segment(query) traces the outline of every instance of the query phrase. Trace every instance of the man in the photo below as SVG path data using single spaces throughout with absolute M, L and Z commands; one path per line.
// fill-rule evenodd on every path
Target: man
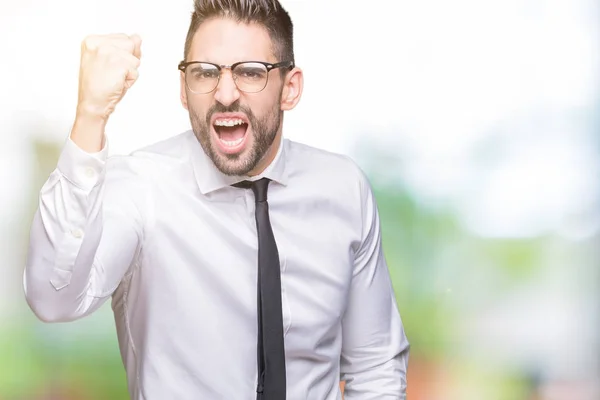
M 40 319 L 47 322 L 72 321 L 90 314 L 111 297 L 130 396 L 137 400 L 194 399 L 341 400 L 339 381 L 345 381 L 345 399 L 405 399 L 408 345 L 398 311 L 387 267 L 382 251 L 378 210 L 367 178 L 349 158 L 282 139 L 282 115 L 296 106 L 303 91 L 303 73 L 294 63 L 291 19 L 277 0 L 197 0 L 185 46 L 184 60 L 180 65 L 182 104 L 189 112 L 192 129 L 129 155 L 107 158 L 106 122 L 116 106 L 137 79 L 141 55 L 141 40 L 138 36 L 114 35 L 88 37 L 83 41 L 78 105 L 74 125 L 55 169 L 41 190 L 39 206 L 33 223 L 24 283 L 28 304 Z

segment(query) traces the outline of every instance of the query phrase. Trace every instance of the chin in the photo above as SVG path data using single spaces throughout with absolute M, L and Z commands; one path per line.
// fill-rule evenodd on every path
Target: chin
M 227 154 L 214 147 L 212 149 L 212 154 L 211 158 L 216 167 L 223 173 L 230 176 L 239 176 L 246 175 L 256 167 L 255 163 L 253 163 L 251 151 L 251 147 L 244 148 L 235 153 L 228 152 Z

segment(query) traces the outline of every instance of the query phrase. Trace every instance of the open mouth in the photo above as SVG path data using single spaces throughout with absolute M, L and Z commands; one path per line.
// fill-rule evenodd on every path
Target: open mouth
M 226 153 L 237 153 L 243 148 L 246 141 L 248 128 L 248 123 L 241 118 L 225 118 L 221 117 L 214 120 L 213 125 L 217 138 L 217 142 L 222 151 Z

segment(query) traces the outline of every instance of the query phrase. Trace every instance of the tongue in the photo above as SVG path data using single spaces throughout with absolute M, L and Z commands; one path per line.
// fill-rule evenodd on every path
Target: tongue
M 237 140 L 241 138 L 245 135 L 247 126 L 245 125 L 239 125 L 231 127 L 216 127 L 216 131 L 220 138 L 220 139 L 228 141 L 233 141 Z

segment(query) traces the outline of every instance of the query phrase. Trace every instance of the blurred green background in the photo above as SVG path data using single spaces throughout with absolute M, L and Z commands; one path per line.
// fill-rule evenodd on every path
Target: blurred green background
M 351 155 L 369 175 L 379 204 L 385 251 L 406 331 L 412 346 L 408 380 L 409 400 L 600 400 L 600 280 L 598 262 L 600 226 L 600 160 L 599 3 L 587 0 L 473 1 L 373 1 L 369 7 L 352 7 L 348 2 L 282 1 L 296 20 L 297 55 L 305 70 L 307 86 L 301 106 L 286 118 L 287 137 Z M 0 64 L 0 138 L 0 180 L 5 184 L 0 201 L 0 258 L 4 267 L 0 283 L 0 400 L 127 400 L 126 384 L 109 303 L 88 318 L 67 324 L 44 324 L 36 320 L 23 299 L 22 280 L 30 222 L 37 204 L 37 193 L 53 167 L 70 126 L 76 94 L 79 42 L 87 33 L 138 29 L 147 40 L 145 75 L 123 102 L 110 125 L 113 153 L 124 153 L 187 128 L 187 117 L 177 103 L 178 82 L 174 70 L 180 50 L 172 47 L 184 38 L 191 1 L 175 1 L 172 8 L 138 2 L 58 0 L 52 8 L 42 1 L 19 2 L 0 0 L 0 52 L 9 62 Z M 339 64 L 347 55 L 364 60 L 359 68 L 379 66 L 381 73 L 363 74 L 357 84 L 354 63 Z M 43 76 L 28 60 L 34 46 L 46 62 Z M 172 29 L 158 31 L 153 19 L 139 15 L 140 6 L 151 16 L 162 17 Z M 46 28 L 44 39 L 27 26 Z M 69 9 L 81 17 L 68 19 L 61 10 Z M 334 76 L 321 65 L 338 65 Z

